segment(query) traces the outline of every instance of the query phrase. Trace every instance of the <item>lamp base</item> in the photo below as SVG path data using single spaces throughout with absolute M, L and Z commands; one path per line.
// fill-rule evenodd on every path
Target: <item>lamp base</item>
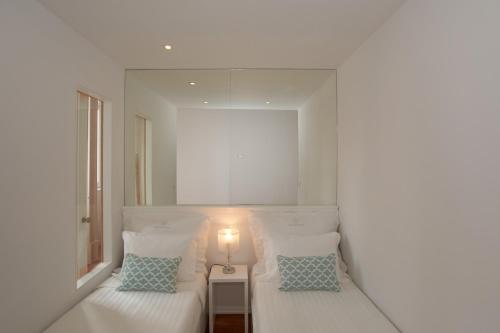
M 227 265 L 225 265 L 222 270 L 223 273 L 226 274 L 234 274 L 235 272 L 235 267 Z

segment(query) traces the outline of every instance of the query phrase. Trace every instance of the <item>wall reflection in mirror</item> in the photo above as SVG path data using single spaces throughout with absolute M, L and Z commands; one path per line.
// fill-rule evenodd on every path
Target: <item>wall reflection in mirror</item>
M 336 204 L 337 137 L 336 132 L 336 74 L 334 70 L 301 70 L 233 69 L 229 70 L 128 70 L 126 76 L 125 107 L 125 201 L 127 206 L 163 206 L 181 204 L 220 205 L 297 205 L 313 205 Z

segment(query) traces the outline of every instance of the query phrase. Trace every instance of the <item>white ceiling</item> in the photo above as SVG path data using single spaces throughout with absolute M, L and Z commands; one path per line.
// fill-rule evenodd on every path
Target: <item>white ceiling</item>
M 178 108 L 231 108 L 296 110 L 306 102 L 336 71 L 330 70 L 247 70 L 127 70 L 127 79 L 134 78 L 139 80 L 149 88 L 162 96 Z M 188 82 L 195 82 L 196 86 L 191 86 Z M 202 102 L 207 100 L 208 104 Z
M 47 7 L 118 62 L 127 68 L 336 68 L 347 57 L 396 10 L 404 0 L 176 0 L 39 0 Z M 162 48 L 166 44 L 172 44 L 174 49 L 168 53 Z

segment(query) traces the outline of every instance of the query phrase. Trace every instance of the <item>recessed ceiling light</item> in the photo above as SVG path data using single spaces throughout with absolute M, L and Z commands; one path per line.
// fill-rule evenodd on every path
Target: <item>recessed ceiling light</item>
M 196 85 L 196 82 L 189 82 L 189 85 L 194 86 Z
M 267 104 L 268 104 L 272 103 L 269 101 L 264 102 Z
M 164 46 L 165 50 L 169 51 L 173 49 L 172 45 L 167 44 L 167 45 Z
M 208 101 L 203 101 L 203 104 L 208 104 Z

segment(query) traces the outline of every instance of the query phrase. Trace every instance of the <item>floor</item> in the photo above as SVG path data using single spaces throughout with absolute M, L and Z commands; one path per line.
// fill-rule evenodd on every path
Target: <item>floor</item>
M 214 333 L 244 333 L 244 315 L 240 314 L 225 314 L 223 315 L 216 315 L 214 326 Z M 250 324 L 249 333 L 252 333 L 252 324 L 251 315 L 249 315 L 249 322 Z

